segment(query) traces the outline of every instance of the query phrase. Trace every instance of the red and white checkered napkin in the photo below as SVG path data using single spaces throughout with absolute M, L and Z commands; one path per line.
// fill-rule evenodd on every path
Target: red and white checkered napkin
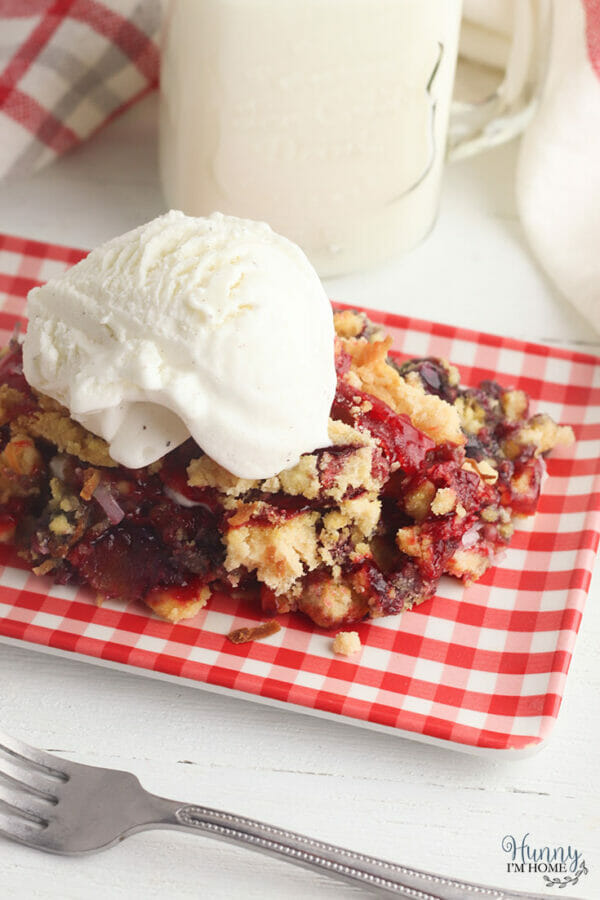
M 334 658 L 330 636 L 299 616 L 282 617 L 283 630 L 265 641 L 233 646 L 225 637 L 230 630 L 261 620 L 259 605 L 219 595 L 191 622 L 175 625 L 160 621 L 138 604 L 107 603 L 99 609 L 89 591 L 60 585 L 28 573 L 10 548 L 2 547 L 0 562 L 0 637 L 151 672 L 240 692 L 244 695 L 344 717 L 349 721 L 479 748 L 517 749 L 540 743 L 548 734 L 558 711 L 598 544 L 600 525 L 600 360 L 592 356 L 370 311 L 371 317 L 391 330 L 399 356 L 443 355 L 459 365 L 467 385 L 489 377 L 527 390 L 536 404 L 576 430 L 577 444 L 548 459 L 548 477 L 537 517 L 524 523 L 501 563 L 468 591 L 448 578 L 437 597 L 409 613 L 356 626 L 364 646 L 359 659 Z M 26 293 L 34 285 L 61 272 L 86 254 L 80 251 L 0 235 L 0 340 L 5 341 L 23 310 Z
M 161 0 L 0 0 L 0 178 L 29 174 L 83 140 L 154 87 L 158 80 L 159 54 L 156 42 L 161 16 Z

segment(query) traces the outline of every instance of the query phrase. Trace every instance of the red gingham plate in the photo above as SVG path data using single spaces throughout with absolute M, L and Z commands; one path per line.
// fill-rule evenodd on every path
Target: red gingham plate
M 11 548 L 2 548 L 0 571 L 0 640 L 8 640 L 191 684 L 237 692 L 242 696 L 380 728 L 417 739 L 449 742 L 458 749 L 526 750 L 543 742 L 557 716 L 599 540 L 600 518 L 600 360 L 592 356 L 369 310 L 369 316 L 390 330 L 398 356 L 442 355 L 458 365 L 466 385 L 488 377 L 527 390 L 536 405 L 575 430 L 577 443 L 552 455 L 537 517 L 522 522 L 504 559 L 469 590 L 449 579 L 442 582 L 438 596 L 409 613 L 357 625 L 364 650 L 357 660 L 333 657 L 330 637 L 299 615 L 282 616 L 282 631 L 267 640 L 235 646 L 225 638 L 232 629 L 261 621 L 259 606 L 218 594 L 195 619 L 176 626 L 156 619 L 140 604 L 106 603 L 99 608 L 88 590 L 54 584 L 25 570 Z M 83 251 L 0 235 L 0 338 L 4 344 L 24 309 L 24 299 L 30 287 L 60 273 L 85 255 Z

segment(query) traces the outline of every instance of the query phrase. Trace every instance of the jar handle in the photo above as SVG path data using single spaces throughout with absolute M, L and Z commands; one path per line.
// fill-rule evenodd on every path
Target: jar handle
M 513 0 L 513 36 L 503 80 L 492 94 L 480 102 L 471 103 L 454 100 L 452 105 L 446 154 L 449 161 L 461 159 L 510 140 L 524 130 L 536 110 L 548 64 L 551 33 L 551 9 L 550 0 Z

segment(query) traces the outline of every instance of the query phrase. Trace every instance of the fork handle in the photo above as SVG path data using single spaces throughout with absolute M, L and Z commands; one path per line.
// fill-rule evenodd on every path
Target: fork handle
M 349 882 L 414 900 L 465 900 L 466 896 L 487 900 L 546 900 L 548 895 L 514 892 L 449 878 L 399 865 L 349 850 L 244 817 L 202 806 L 177 804 L 172 801 L 162 801 L 170 807 L 161 821 L 155 821 L 154 826 L 175 828 L 205 834 L 230 843 L 239 844 Z

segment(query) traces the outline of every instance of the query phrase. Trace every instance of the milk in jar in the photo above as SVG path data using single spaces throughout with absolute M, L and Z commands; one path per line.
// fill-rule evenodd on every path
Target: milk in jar
M 207 215 L 215 211 L 263 221 L 301 246 L 322 276 L 350 272 L 404 251 L 418 243 L 431 228 L 436 215 L 456 57 L 461 0 L 172 0 L 166 14 L 162 63 L 160 151 L 162 180 L 167 204 L 192 215 Z

